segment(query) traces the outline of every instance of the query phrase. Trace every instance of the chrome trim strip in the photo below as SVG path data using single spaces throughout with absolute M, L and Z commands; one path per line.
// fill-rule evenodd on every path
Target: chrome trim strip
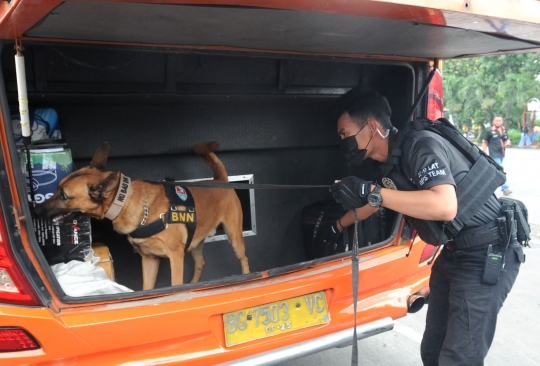
M 353 328 L 348 329 L 300 343 L 252 356 L 236 360 L 222 364 L 222 365 L 229 366 L 233 365 L 237 366 L 274 365 L 286 361 L 327 350 L 332 348 L 348 346 L 352 344 Z M 394 326 L 393 318 L 387 317 L 357 327 L 357 336 L 358 340 L 372 336 L 381 333 L 392 330 Z

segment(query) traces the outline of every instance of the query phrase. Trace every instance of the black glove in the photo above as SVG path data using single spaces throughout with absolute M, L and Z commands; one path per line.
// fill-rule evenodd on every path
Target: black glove
M 341 234 L 341 232 L 338 228 L 336 222 L 331 222 L 333 223 L 325 224 L 321 224 L 319 230 L 320 234 L 320 238 L 322 238 L 324 242 L 330 245 L 332 245 L 336 244 Z
M 350 176 L 342 179 L 341 182 L 330 185 L 330 191 L 337 203 L 341 204 L 344 209 L 349 210 L 365 206 L 368 202 L 367 196 L 371 191 L 371 186 L 373 183 L 369 181 L 365 181 L 357 177 Z

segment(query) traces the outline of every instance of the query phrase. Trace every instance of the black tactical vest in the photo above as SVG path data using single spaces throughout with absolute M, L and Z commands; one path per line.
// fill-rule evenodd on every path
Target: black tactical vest
M 395 134 L 391 134 L 389 145 L 389 154 L 382 174 L 391 179 L 396 185 L 398 189 L 406 191 L 417 190 L 416 186 L 404 175 L 401 164 L 404 144 L 416 131 L 427 130 L 440 135 L 452 144 L 472 165 L 470 170 L 461 181 L 457 182 L 456 191 L 458 203 L 458 211 L 456 217 L 450 222 L 423 220 L 411 217 L 407 217 L 417 231 L 421 239 L 428 243 L 435 245 L 444 244 L 457 235 L 465 225 L 479 210 L 488 200 L 498 187 L 506 181 L 506 176 L 502 168 L 490 157 L 468 140 L 447 120 L 442 118 L 435 121 L 422 118 L 410 122 L 401 130 Z

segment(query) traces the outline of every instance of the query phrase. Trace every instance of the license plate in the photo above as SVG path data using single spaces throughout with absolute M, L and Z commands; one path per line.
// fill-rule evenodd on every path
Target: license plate
M 247 308 L 237 311 L 226 313 L 223 316 L 226 344 L 230 346 L 283 333 L 289 332 L 298 329 L 326 323 L 330 321 L 325 290 L 318 292 L 254 307 Z

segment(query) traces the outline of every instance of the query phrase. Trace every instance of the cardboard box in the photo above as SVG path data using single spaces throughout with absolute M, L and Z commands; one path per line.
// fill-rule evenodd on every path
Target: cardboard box
M 115 276 L 114 271 L 113 260 L 108 248 L 108 247 L 102 244 L 96 243 L 97 244 L 92 244 L 92 248 L 95 256 L 100 258 L 100 262 L 96 264 L 101 267 L 103 267 L 109 279 L 115 282 Z

